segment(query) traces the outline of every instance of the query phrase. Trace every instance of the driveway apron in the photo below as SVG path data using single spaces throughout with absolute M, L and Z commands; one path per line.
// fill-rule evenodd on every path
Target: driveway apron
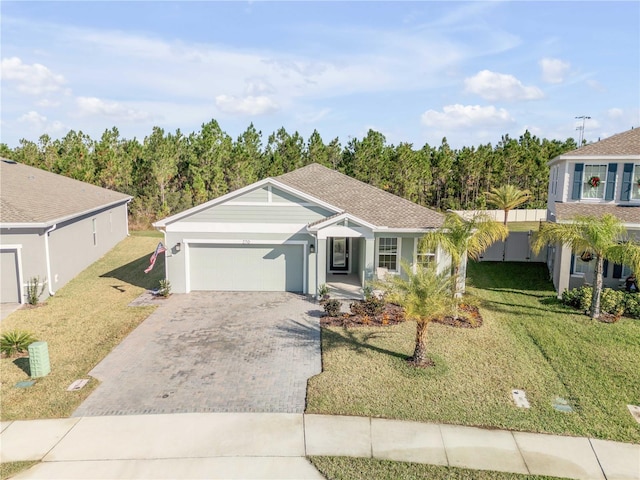
M 120 415 L 154 413 L 215 412 L 279 412 L 300 413 L 304 412 L 307 379 L 321 372 L 319 313 L 317 305 L 300 295 L 277 292 L 193 292 L 189 294 L 172 295 L 152 314 L 89 373 L 102 382 L 72 416 Z

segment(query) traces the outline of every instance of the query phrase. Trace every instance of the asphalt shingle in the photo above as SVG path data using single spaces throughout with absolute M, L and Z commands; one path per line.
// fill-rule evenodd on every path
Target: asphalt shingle
M 569 157 L 582 156 L 607 156 L 640 155 L 640 129 L 632 129 L 618 134 L 617 134 L 600 141 L 586 145 L 575 150 L 563 154 L 562 157 L 571 156 Z
M 416 229 L 423 228 L 437 228 L 442 226 L 444 219 L 442 214 L 417 204 L 318 164 L 314 163 L 275 178 L 279 182 L 307 194 L 341 209 L 345 212 L 379 227 Z
M 4 159 L 0 159 L 0 224 L 47 224 L 124 201 L 130 200 L 130 196 L 66 177 L 33 167 Z

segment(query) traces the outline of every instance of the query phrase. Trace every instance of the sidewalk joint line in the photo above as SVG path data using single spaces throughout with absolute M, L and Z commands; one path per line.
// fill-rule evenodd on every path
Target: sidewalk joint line
M 608 478 L 604 469 L 601 463 L 593 444 L 591 438 L 587 438 L 587 439 L 592 450 L 594 454 L 594 456 L 602 473 L 604 478 L 606 479 Z
M 510 432 L 515 443 L 519 454 L 520 454 L 526 469 L 527 469 L 528 474 L 531 475 L 531 472 L 528 465 L 526 461 L 526 459 L 521 450 L 514 432 L 510 430 Z

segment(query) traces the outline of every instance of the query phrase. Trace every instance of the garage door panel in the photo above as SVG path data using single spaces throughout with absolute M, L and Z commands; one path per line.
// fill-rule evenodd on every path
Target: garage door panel
M 3 303 L 19 303 L 18 266 L 18 252 L 14 250 L 2 250 L 0 253 L 0 301 Z
M 190 262 L 191 290 L 250 291 L 280 291 L 303 292 L 303 248 L 299 245 L 203 245 L 195 244 L 190 247 Z

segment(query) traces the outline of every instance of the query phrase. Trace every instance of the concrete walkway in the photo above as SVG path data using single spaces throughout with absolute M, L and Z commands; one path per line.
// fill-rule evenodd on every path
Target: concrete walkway
M 527 474 L 537 474 L 579 479 L 640 480 L 640 445 L 575 437 L 567 437 L 371 418 L 277 413 L 187 413 L 135 416 L 89 417 L 45 420 L 2 422 L 0 461 L 43 460 L 15 478 L 26 479 L 131 479 L 152 478 L 183 479 L 187 478 L 266 479 L 319 479 L 323 478 L 306 459 L 305 455 L 328 455 L 366 457 Z

